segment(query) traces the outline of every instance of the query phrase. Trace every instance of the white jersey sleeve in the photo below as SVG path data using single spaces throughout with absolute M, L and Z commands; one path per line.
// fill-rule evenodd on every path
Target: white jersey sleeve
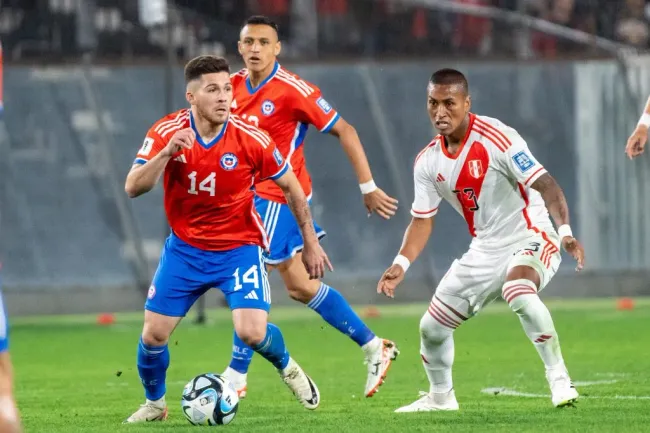
M 415 163 L 414 170 L 414 199 L 411 210 L 411 216 L 418 218 L 431 218 L 437 213 L 439 205 L 441 201 L 441 197 L 436 190 L 433 179 L 429 172 L 429 161 L 428 154 L 431 149 L 427 149 L 418 158 Z
M 507 127 L 502 130 L 503 136 L 507 142 L 509 147 L 504 151 L 500 151 L 496 152 L 496 160 L 497 164 L 507 177 L 513 179 L 522 184 L 526 187 L 530 187 L 537 179 L 547 172 L 543 166 L 533 155 L 524 139 L 512 128 Z

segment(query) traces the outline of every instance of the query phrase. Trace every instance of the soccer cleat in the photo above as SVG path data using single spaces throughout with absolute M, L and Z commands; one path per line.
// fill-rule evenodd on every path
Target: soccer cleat
M 578 400 L 579 395 L 568 374 L 567 369 L 560 369 L 556 370 L 548 370 L 546 374 L 552 394 L 552 402 L 555 407 L 559 408 L 571 405 Z
M 279 371 L 284 382 L 290 388 L 294 395 L 303 406 L 310 410 L 316 409 L 320 403 L 320 394 L 316 385 L 312 380 L 291 357 L 287 366 L 287 367 Z
M 420 392 L 421 398 L 409 405 L 396 409 L 395 412 L 398 413 L 424 412 L 429 411 L 455 411 L 459 409 L 459 407 L 453 388 L 451 391 L 444 393 L 430 393 Z
M 155 405 L 150 403 L 146 403 L 141 405 L 139 409 L 123 422 L 124 424 L 133 423 L 147 422 L 154 421 L 163 421 L 167 419 L 168 415 L 168 410 L 166 405 L 162 406 Z
M 247 373 L 241 373 L 229 367 L 227 367 L 222 376 L 232 383 L 240 399 L 246 398 L 247 393 Z
M 383 383 L 389 369 L 392 363 L 400 353 L 395 343 L 391 341 L 383 339 L 375 338 L 377 341 L 370 342 L 367 350 L 366 348 L 366 356 L 365 363 L 368 369 L 365 391 L 365 397 L 372 397 Z

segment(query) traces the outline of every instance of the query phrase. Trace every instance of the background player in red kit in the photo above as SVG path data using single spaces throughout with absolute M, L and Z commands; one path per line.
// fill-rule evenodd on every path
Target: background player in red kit
M 239 51 L 247 67 L 232 77 L 234 88 L 233 112 L 269 133 L 295 172 L 306 195 L 311 198 L 312 190 L 311 179 L 305 164 L 303 144 L 309 125 L 337 137 L 351 162 L 358 178 L 365 205 L 369 213 L 375 212 L 387 219 L 395 213 L 397 203 L 374 184 L 371 171 L 356 130 L 344 120 L 323 97 L 319 89 L 280 66 L 276 59 L 281 50 L 277 25 L 266 17 L 256 16 L 249 19 L 240 34 Z M 365 396 L 371 397 L 381 385 L 391 363 L 399 352 L 393 342 L 379 338 L 368 328 L 337 290 L 321 282 L 310 278 L 300 264 L 300 257 L 304 252 L 298 224 L 291 214 L 280 189 L 271 181 L 256 182 L 256 207 L 262 217 L 270 239 L 270 253 L 264 257 L 268 265 L 279 270 L 291 298 L 305 304 L 323 317 L 333 327 L 349 337 L 363 349 L 367 366 Z M 234 383 L 240 395 L 245 397 L 248 369 L 254 352 L 235 335 L 232 360 L 224 374 Z M 326 234 L 314 223 L 319 238 Z
M 300 224 L 305 244 L 303 262 L 311 278 L 320 278 L 329 262 L 316 237 L 307 200 L 293 172 L 268 135 L 230 113 L 232 90 L 228 63 L 222 57 L 202 56 L 189 61 L 185 68 L 186 97 L 191 107 L 169 115 L 154 124 L 149 131 L 126 180 L 125 190 L 131 198 L 150 191 L 163 173 L 165 210 L 172 231 L 166 242 L 146 301 L 144 327 L 138 347 L 137 367 L 146 393 L 146 402 L 125 423 L 162 420 L 167 417 L 165 377 L 169 363 L 168 338 L 197 298 L 214 286 L 222 290 L 231 309 L 236 334 L 276 367 L 287 385 L 306 408 L 316 409 L 320 398 L 315 384 L 288 354 L 280 329 L 267 322 L 270 305 L 270 289 L 261 253 L 268 247 L 268 240 L 259 215 L 255 209 L 251 186 L 254 178 L 269 179 L 280 187 Z
M 573 403 L 578 397 L 565 365 L 554 323 L 548 310 L 538 295 L 556 273 L 561 260 L 560 245 L 578 261 L 577 271 L 583 267 L 584 252 L 579 242 L 573 237 L 569 224 L 569 211 L 563 192 L 555 180 L 534 157 L 522 137 L 512 128 L 495 119 L 470 113 L 471 103 L 467 81 L 461 72 L 444 68 L 432 74 L 427 92 L 427 106 L 431 121 L 440 134 L 417 156 L 414 169 L 415 197 L 411 211 L 413 218 L 405 233 L 403 244 L 393 264 L 383 275 L 378 285 L 378 291 L 392 297 L 412 261 L 418 257 L 429 239 L 439 205 L 443 198 L 466 220 L 472 239 L 468 252 L 454 262 L 439 284 L 427 311 L 420 321 L 421 356 L 430 384 L 429 392 L 412 404 L 399 408 L 397 412 L 458 410 L 452 379 L 455 329 L 499 296 L 503 297 L 519 318 L 526 334 L 534 345 L 544 364 L 553 402 L 557 408 Z M 556 232 L 549 218 L 549 212 L 558 227 Z

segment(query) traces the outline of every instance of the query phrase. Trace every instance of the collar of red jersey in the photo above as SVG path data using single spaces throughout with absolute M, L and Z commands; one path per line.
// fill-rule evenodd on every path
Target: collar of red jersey
M 224 135 L 228 125 L 229 121 L 229 116 L 224 123 L 223 127 L 219 133 L 209 142 L 205 143 L 196 128 L 194 121 L 193 114 L 190 109 L 190 126 L 194 131 L 196 135 L 196 140 L 204 149 L 209 149 L 215 145 Z
M 275 76 L 280 67 L 280 65 L 278 61 L 276 61 L 273 69 L 269 76 L 264 79 L 259 85 L 254 88 L 252 86 L 250 82 L 250 71 L 249 74 L 245 80 L 247 89 L 251 95 L 252 94 L 253 94 L 259 90 Z

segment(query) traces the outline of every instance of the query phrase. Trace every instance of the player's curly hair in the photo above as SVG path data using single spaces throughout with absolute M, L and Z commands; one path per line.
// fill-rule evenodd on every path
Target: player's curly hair
M 206 74 L 222 72 L 226 72 L 230 74 L 230 67 L 228 62 L 225 58 L 209 55 L 201 55 L 190 60 L 186 65 L 184 69 L 184 74 L 186 83 L 201 78 L 202 75 Z

